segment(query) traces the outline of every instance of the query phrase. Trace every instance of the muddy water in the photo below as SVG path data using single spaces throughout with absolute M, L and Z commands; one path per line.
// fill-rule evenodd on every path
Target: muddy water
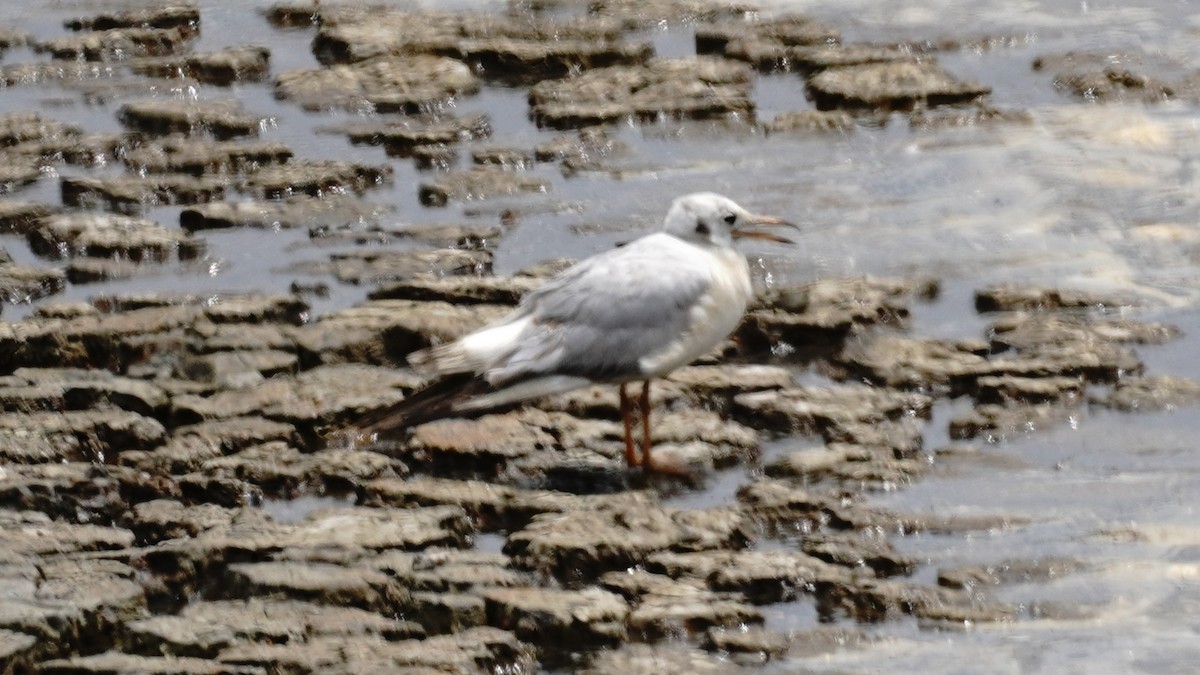
M 1184 3 L 1146 3 L 1134 9 L 1118 3 L 1021 3 L 1022 11 L 1010 11 L 1011 3 L 926 3 L 880 16 L 870 11 L 879 3 L 837 3 L 835 24 L 866 39 L 885 39 L 898 33 L 921 39 L 943 34 L 931 25 L 952 26 L 957 36 L 1009 33 L 1029 38 L 1012 49 L 981 53 L 962 52 L 943 64 L 993 85 L 997 102 L 1030 109 L 1035 124 L 994 135 L 974 131 L 901 138 L 862 173 L 885 182 L 899 175 L 920 176 L 899 204 L 878 203 L 875 231 L 905 230 L 895 244 L 898 256 L 952 280 L 941 302 L 918 311 L 915 332 L 944 336 L 979 335 L 964 288 L 987 280 L 1036 279 L 1069 285 L 1131 289 L 1147 297 L 1147 308 L 1137 315 L 1173 321 L 1186 331 L 1181 341 L 1139 351 L 1151 372 L 1197 376 L 1197 311 L 1195 151 L 1199 118 L 1194 103 L 1156 107 L 1067 105 L 1027 65 L 1037 54 L 1072 49 L 1107 50 L 1118 63 L 1122 50 L 1160 52 L 1181 63 L 1197 63 L 1196 17 Z M 1081 608 L 1080 618 L 1050 618 L 956 631 L 923 630 L 913 622 L 884 625 L 865 646 L 802 663 L 815 671 L 974 672 L 1172 672 L 1191 669 L 1198 654 L 1196 609 L 1200 604 L 1200 530 L 1196 529 L 1200 481 L 1194 409 L 1136 416 L 1084 409 L 1071 423 L 938 463 L 932 478 L 874 498 L 874 504 L 903 511 L 949 515 L 1005 515 L 1029 520 L 1028 525 L 970 535 L 916 535 L 895 540 L 901 550 L 928 562 L 928 569 L 1041 557 L 1062 557 L 1086 562 L 1086 570 L 1060 578 L 1008 585 L 996 592 L 997 599 L 1019 604 L 1027 617 L 1058 606 Z M 927 446 L 935 448 L 944 429 L 935 419 Z M 928 237 L 939 241 L 927 247 L 917 242 Z
M 497 272 L 508 272 L 548 257 L 583 257 L 650 229 L 672 195 L 700 189 L 722 191 L 759 210 L 786 215 L 806 226 L 799 248 L 752 248 L 764 284 L 863 273 L 931 276 L 944 280 L 941 298 L 916 309 L 914 335 L 981 338 L 984 322 L 972 309 L 972 291 L 989 283 L 1015 281 L 1134 293 L 1142 302 L 1133 317 L 1177 323 L 1186 334 L 1171 345 L 1139 349 L 1150 373 L 1200 377 L 1199 191 L 1195 157 L 1200 146 L 1200 110 L 1195 103 L 1100 105 L 1068 98 L 1029 65 L 1040 54 L 1099 49 L 1119 64 L 1142 49 L 1183 72 L 1200 61 L 1200 15 L 1187 3 L 1002 2 L 998 0 L 919 2 L 775 0 L 771 6 L 806 11 L 841 29 L 847 41 L 992 40 L 938 57 L 950 71 L 991 85 L 995 106 L 1029 112 L 1030 124 L 915 131 L 899 116 L 848 134 L 806 138 L 766 137 L 748 127 L 674 123 L 619 127 L 618 137 L 635 150 L 616 171 L 564 177 L 545 165 L 534 170 L 553 182 L 550 195 L 428 210 L 416 204 L 418 173 L 409 161 L 389 159 L 380 148 L 355 146 L 320 128 L 355 116 L 344 113 L 309 114 L 275 100 L 269 83 L 190 88 L 165 84 L 153 92 L 107 93 L 105 103 L 86 104 L 79 85 L 16 87 L 0 91 L 0 113 L 31 110 L 96 131 L 118 131 L 115 111 L 125 99 L 146 96 L 240 99 L 249 110 L 275 118 L 262 138 L 283 141 L 301 158 L 338 158 L 393 165 L 396 181 L 364 198 L 396 211 L 387 218 L 400 223 L 452 222 L 514 206 L 526 212 L 497 248 Z M 935 460 L 936 471 L 918 483 L 871 495 L 871 504 L 903 512 L 1003 516 L 1028 524 L 969 534 L 923 534 L 894 539 L 898 548 L 924 562 L 917 576 L 932 582 L 941 567 L 1058 557 L 1082 561 L 1084 570 L 1060 578 L 1005 585 L 994 596 L 1023 606 L 1020 621 L 992 626 L 926 628 L 908 620 L 863 627 L 866 642 L 821 656 L 795 658 L 772 666 L 782 673 L 804 668 L 822 672 L 1178 672 L 1192 668 L 1200 654 L 1200 460 L 1195 409 L 1132 416 L 1084 408 L 1070 424 Z M 85 299 L 96 293 L 127 291 L 285 291 L 293 281 L 311 281 L 286 269 L 298 261 L 324 259 L 333 251 L 312 245 L 303 231 L 205 233 L 210 253 L 203 261 L 167 275 L 73 288 L 55 299 Z M 201 2 L 204 26 L 197 50 L 258 43 L 271 47 L 273 72 L 314 65 L 308 30 L 273 31 L 257 12 L 267 2 L 213 2 Z M 529 123 L 523 90 L 487 86 L 480 95 L 458 102 L 457 113 L 488 112 L 495 130 L 494 143 L 526 148 L 553 135 Z M 95 2 L 20 3 L 0 1 L 0 23 L 41 36 L 60 35 L 62 18 L 98 10 Z M 798 75 L 762 75 L 755 91 L 761 119 L 809 107 Z M 743 476 L 741 470 L 715 476 L 705 491 L 673 497 L 677 504 L 693 506 L 728 502 Z M 768 626 L 802 631 L 818 623 L 810 602 L 771 606 Z M 690 28 L 676 25 L 647 32 L 664 55 L 692 54 Z M 315 314 L 347 306 L 363 298 L 367 289 L 333 284 L 331 297 L 313 300 Z M 57 182 L 49 176 L 15 196 L 57 204 Z M 946 425 L 957 403 L 938 408 L 925 446 L 946 444 Z M 0 243 L 19 261 L 35 261 L 21 239 L 0 236 Z M 320 504 L 270 505 L 284 519 Z M 37 59 L 25 48 L 6 52 L 0 64 Z M 147 214 L 163 223 L 178 222 L 177 206 Z M 502 543 L 489 535 L 476 543 L 493 551 Z M 5 308 L 5 318 L 19 317 L 29 308 Z

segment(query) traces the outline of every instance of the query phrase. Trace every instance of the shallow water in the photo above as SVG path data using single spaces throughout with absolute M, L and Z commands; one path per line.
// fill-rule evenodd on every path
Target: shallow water
M 262 510 L 276 521 L 283 523 L 293 523 L 303 521 L 313 513 L 325 509 L 344 508 L 355 504 L 357 499 L 352 495 L 345 496 L 315 495 L 313 496 L 303 496 L 290 499 L 264 499 L 261 505 Z
M 900 116 L 846 135 L 791 138 L 698 124 L 622 125 L 618 137 L 635 149 L 618 175 L 587 173 L 567 179 L 546 165 L 535 170 L 552 181 L 550 195 L 429 209 L 416 203 L 419 174 L 409 161 L 388 158 L 382 148 L 350 145 L 343 136 L 317 131 L 354 114 L 307 113 L 273 99 L 270 82 L 231 87 L 165 87 L 92 105 L 73 86 L 14 87 L 0 91 L 0 113 L 31 110 L 96 131 L 119 131 L 115 111 L 125 99 L 144 96 L 239 98 L 247 109 L 276 118 L 261 136 L 287 143 L 300 158 L 337 158 L 392 165 L 395 182 L 367 193 L 366 200 L 395 208 L 387 223 L 461 222 L 478 209 L 487 223 L 503 208 L 562 203 L 562 211 L 528 210 L 497 247 L 496 269 L 503 274 L 549 257 L 583 257 L 653 228 L 672 195 L 697 190 L 719 190 L 758 210 L 784 215 L 805 226 L 799 248 L 752 247 L 763 277 L 777 283 L 848 274 L 921 275 L 944 280 L 940 299 L 914 308 L 913 334 L 940 337 L 982 337 L 984 322 L 972 309 L 972 290 L 997 282 L 1030 282 L 1135 293 L 1143 302 L 1130 316 L 1178 324 L 1186 335 L 1169 345 L 1139 348 L 1149 373 L 1199 377 L 1200 213 L 1196 152 L 1200 144 L 1200 110 L 1193 101 L 1157 105 L 1097 105 L 1066 98 L 1029 65 L 1038 54 L 1103 49 L 1119 64 L 1129 52 L 1145 51 L 1186 71 L 1200 56 L 1200 15 L 1190 3 L 1156 0 L 1131 6 L 1119 2 L 959 0 L 919 2 L 771 0 L 770 6 L 807 11 L 841 29 L 845 40 L 876 41 L 1003 38 L 1001 46 L 944 53 L 938 58 L 951 72 L 992 85 L 995 106 L 1029 111 L 1031 124 L 914 132 Z M 893 540 L 902 551 L 925 562 L 917 576 L 932 582 L 939 567 L 1058 556 L 1083 560 L 1085 570 L 1056 579 L 1000 587 L 995 597 L 1028 607 L 1049 603 L 1086 608 L 1086 618 L 1028 620 L 949 631 L 924 628 L 907 619 L 868 627 L 864 645 L 776 664 L 777 671 L 983 673 L 1076 672 L 1177 672 L 1193 668 L 1200 653 L 1200 460 L 1195 409 L 1132 416 L 1083 408 L 1075 422 L 939 461 L 933 474 L 910 486 L 870 496 L 871 504 L 908 513 L 1025 516 L 1029 525 L 970 535 L 916 535 Z M 128 281 L 68 288 L 57 300 L 128 291 L 285 293 L 292 281 L 329 281 L 331 297 L 312 301 L 316 315 L 363 299 L 367 289 L 286 271 L 296 261 L 325 259 L 332 250 L 311 245 L 304 231 L 203 233 L 211 252 L 198 264 Z M 236 3 L 202 0 L 203 30 L 197 50 L 258 43 L 272 48 L 272 73 L 314 66 L 308 30 L 273 31 L 257 12 L 267 1 Z M 488 112 L 496 133 L 490 143 L 526 147 L 555 135 L 529 122 L 523 90 L 487 86 L 481 94 L 458 102 L 456 113 Z M 96 2 L 19 3 L 0 1 L 0 23 L 41 36 L 60 35 L 62 18 L 97 11 Z M 809 107 L 799 75 L 763 75 L 755 86 L 760 118 Z M 740 469 L 716 475 L 704 492 L 674 496 L 672 504 L 695 507 L 728 502 L 746 473 Z M 768 626 L 803 631 L 817 622 L 810 602 L 768 607 Z M 668 26 L 648 32 L 662 55 L 692 54 L 689 26 Z M 58 203 L 57 181 L 49 176 L 14 197 Z M 926 440 L 929 449 L 945 443 L 952 402 L 939 408 Z M 326 501 L 267 505 L 278 518 L 298 518 Z M 0 242 L 18 261 L 35 262 L 21 238 L 0 235 Z M 41 59 L 26 48 L 4 53 L 0 64 Z M 177 223 L 178 206 L 150 212 L 162 223 Z M 476 544 L 497 551 L 503 540 L 486 534 Z M 29 308 L 7 307 L 5 319 L 21 317 Z

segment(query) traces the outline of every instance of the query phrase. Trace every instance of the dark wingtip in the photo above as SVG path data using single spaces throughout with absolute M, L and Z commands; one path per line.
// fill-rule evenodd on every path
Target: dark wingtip
M 491 386 L 483 379 L 470 373 L 462 373 L 448 376 L 435 382 L 400 401 L 370 412 L 355 420 L 353 425 L 341 431 L 354 435 L 363 442 L 373 442 L 379 438 L 402 432 L 414 426 L 446 417 L 458 417 L 465 416 L 453 410 L 456 404 L 492 390 Z

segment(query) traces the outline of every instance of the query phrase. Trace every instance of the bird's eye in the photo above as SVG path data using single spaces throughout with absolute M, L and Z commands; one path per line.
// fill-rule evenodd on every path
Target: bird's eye
M 703 235 L 709 235 L 710 231 L 709 227 L 702 221 L 698 221 L 695 230 L 696 233 Z
M 729 214 L 724 217 L 724 222 L 729 225 L 733 225 L 736 222 L 737 218 L 736 214 Z

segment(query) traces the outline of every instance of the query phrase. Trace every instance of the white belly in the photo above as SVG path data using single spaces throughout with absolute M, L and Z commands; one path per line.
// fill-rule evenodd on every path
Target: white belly
M 721 249 L 714 252 L 704 251 L 705 255 L 711 256 L 714 270 L 710 287 L 692 307 L 687 331 L 662 351 L 642 358 L 639 362 L 640 369 L 646 377 L 662 376 L 705 355 L 730 335 L 742 319 L 752 294 L 749 267 L 744 256 L 736 250 Z

